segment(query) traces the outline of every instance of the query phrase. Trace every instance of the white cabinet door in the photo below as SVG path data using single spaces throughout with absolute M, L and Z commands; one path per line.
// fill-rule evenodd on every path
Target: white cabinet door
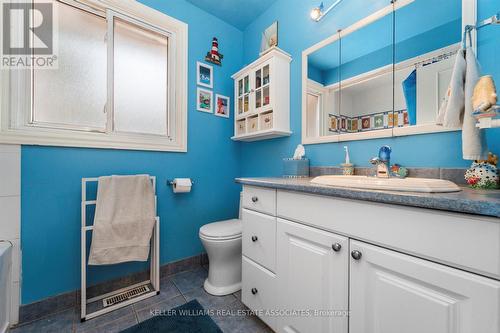
M 499 315 L 500 311 L 500 282 L 445 266 L 361 242 L 351 240 L 350 245 L 351 254 L 350 263 L 350 312 L 349 333 L 479 333 L 500 333 Z
M 277 332 L 326 333 L 347 333 L 348 319 L 347 315 L 348 303 L 348 261 L 349 255 L 347 238 L 306 226 L 284 220 L 278 218 L 277 227 L 277 284 L 279 289 L 278 306 L 282 313 L 277 320 Z

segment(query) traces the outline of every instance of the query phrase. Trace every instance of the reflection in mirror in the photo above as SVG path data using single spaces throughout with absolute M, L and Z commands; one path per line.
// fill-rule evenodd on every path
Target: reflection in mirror
M 443 131 L 443 127 L 435 126 L 437 114 L 446 99 L 454 62 L 462 37 L 462 0 L 418 0 L 405 2 L 394 11 L 392 6 L 369 16 L 328 39 L 335 42 L 321 42 L 306 51 L 308 71 L 304 90 L 304 142 L 309 143 L 381 137 Z M 356 135 L 336 135 L 356 132 Z
M 335 111 L 330 117 L 338 120 L 332 121 L 332 125 L 337 124 L 338 133 L 352 133 L 390 128 L 394 125 L 393 109 L 393 35 L 393 12 L 341 39 L 340 96 L 340 112 Z
M 308 56 L 308 70 L 306 112 L 307 112 L 306 121 L 307 125 L 306 130 L 306 137 L 316 137 L 337 134 L 336 125 L 332 127 L 330 114 L 338 113 L 340 100 L 338 91 L 340 56 L 340 41 L 338 40 L 316 51 Z
M 462 23 L 462 0 L 418 0 L 396 11 L 395 16 L 395 64 L 395 110 L 404 110 L 408 115 L 409 125 L 423 125 L 434 124 L 440 107 L 447 96 L 447 90 L 450 82 L 456 53 L 460 47 Z

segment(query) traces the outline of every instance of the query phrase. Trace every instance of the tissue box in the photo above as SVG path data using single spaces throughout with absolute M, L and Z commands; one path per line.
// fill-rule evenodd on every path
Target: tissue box
M 298 160 L 290 158 L 284 158 L 283 161 L 283 176 L 285 177 L 292 178 L 309 177 L 309 159 L 302 159 Z

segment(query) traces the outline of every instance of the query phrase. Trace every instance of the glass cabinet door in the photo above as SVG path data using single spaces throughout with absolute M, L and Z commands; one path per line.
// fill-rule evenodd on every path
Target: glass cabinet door
M 249 102 L 250 86 L 249 75 L 247 75 L 238 80 L 237 87 L 238 96 L 237 101 L 237 109 L 238 115 L 240 115 L 249 111 Z
M 270 104 L 270 87 L 269 89 L 270 81 L 270 64 L 266 64 L 259 68 L 254 72 L 255 78 L 254 83 L 255 99 L 255 103 L 254 108 L 257 110 Z

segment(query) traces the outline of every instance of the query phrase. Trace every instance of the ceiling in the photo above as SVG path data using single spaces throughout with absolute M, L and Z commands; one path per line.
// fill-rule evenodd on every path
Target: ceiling
M 275 2 L 277 0 L 187 0 L 188 2 L 217 17 L 241 30 L 243 30 L 254 20 Z

